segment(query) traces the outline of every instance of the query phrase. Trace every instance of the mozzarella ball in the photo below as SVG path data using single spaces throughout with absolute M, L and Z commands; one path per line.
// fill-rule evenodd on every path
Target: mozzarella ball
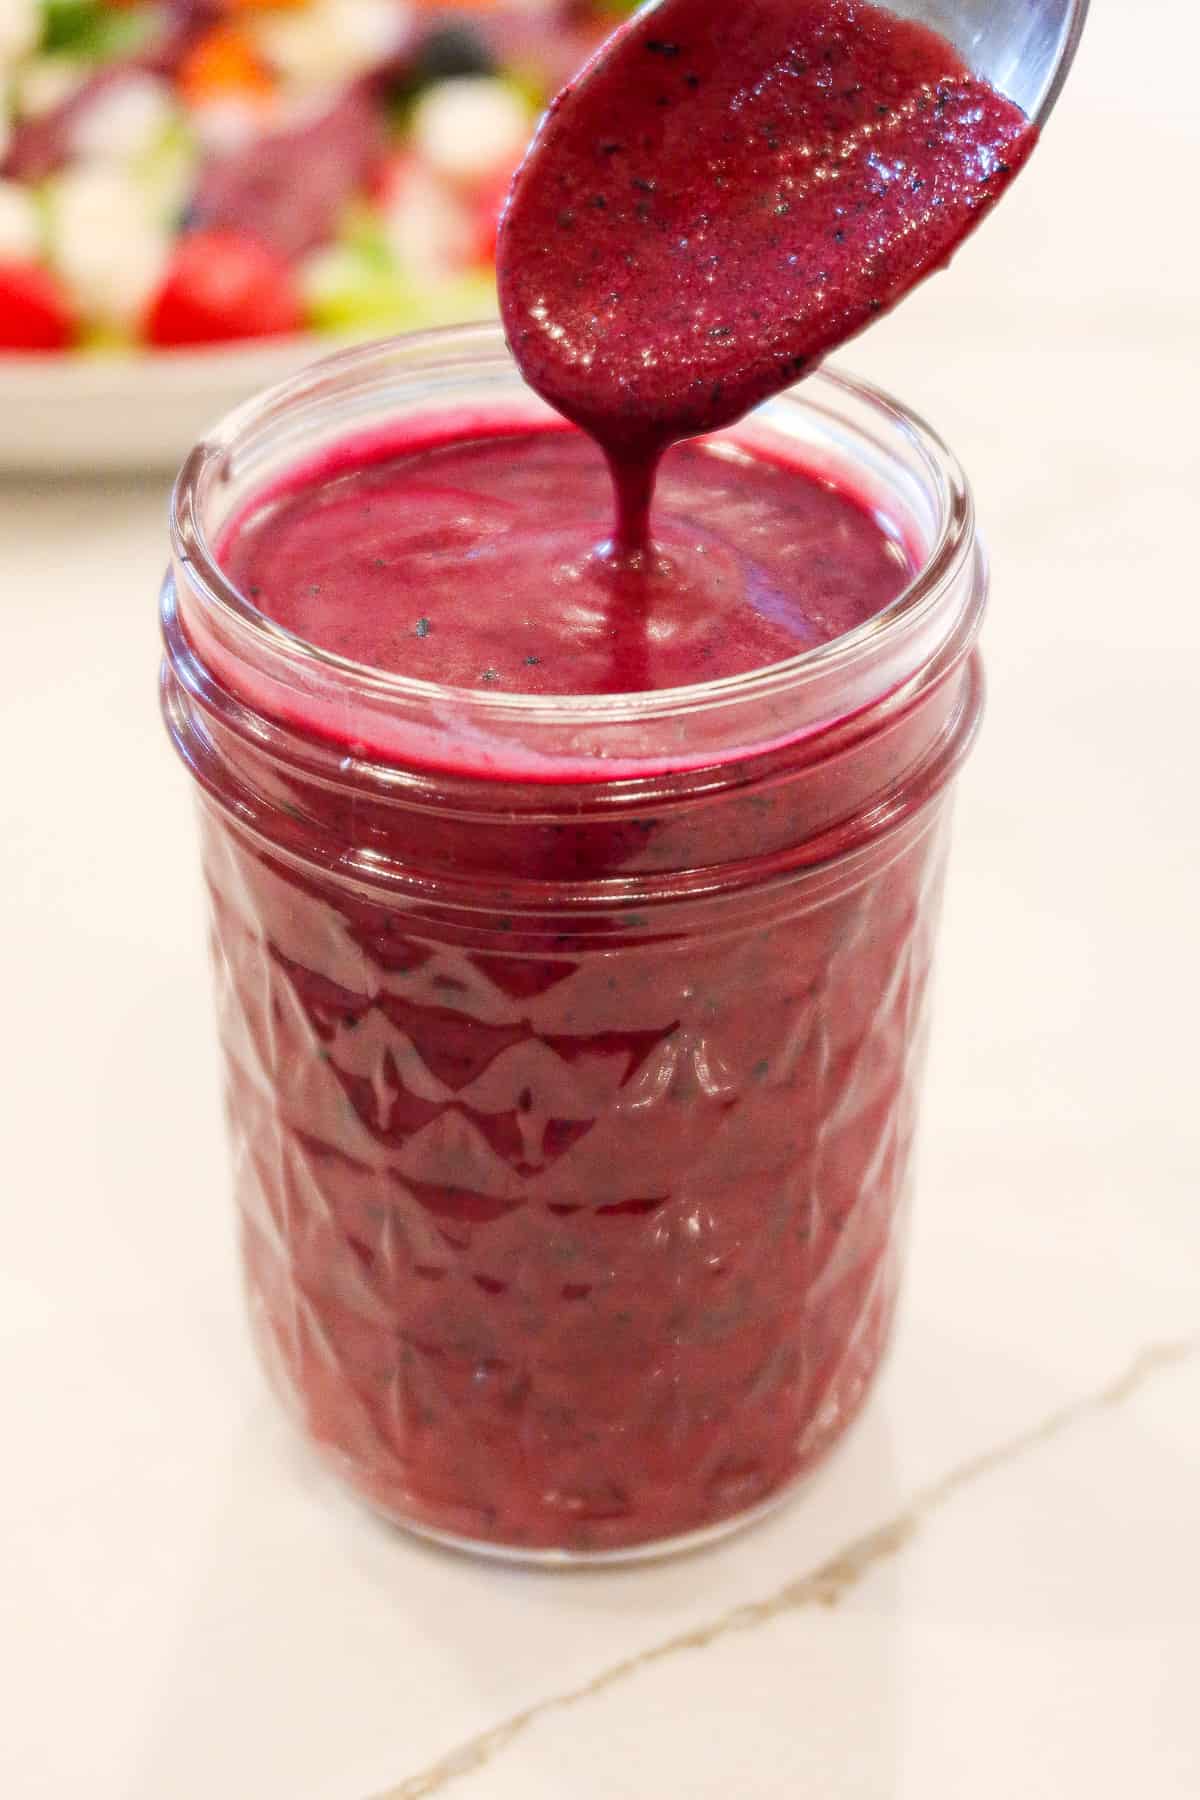
M 472 187 L 515 166 L 528 142 L 532 123 L 527 105 L 507 83 L 489 76 L 461 76 L 436 83 L 423 94 L 414 108 L 412 126 L 414 151 L 438 175 L 460 187 Z
M 169 235 L 153 215 L 144 192 L 125 170 L 116 165 L 88 164 L 66 169 L 50 186 L 50 250 L 53 263 L 85 312 L 107 323 L 129 327 L 137 321 L 162 278 L 169 255 Z
M 0 261 L 27 262 L 36 260 L 40 254 L 42 235 L 41 220 L 38 208 L 28 191 L 16 183 L 0 179 Z
M 82 109 L 72 125 L 70 143 L 73 154 L 81 158 L 116 162 L 131 161 L 148 152 L 159 141 L 177 113 L 171 90 L 165 82 L 148 74 L 131 72 L 127 77 L 101 89 Z

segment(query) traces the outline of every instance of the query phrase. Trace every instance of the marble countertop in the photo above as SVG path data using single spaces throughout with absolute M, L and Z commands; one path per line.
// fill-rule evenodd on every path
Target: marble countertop
M 1191 200 L 1200 126 L 1161 33 L 1200 36 L 1182 0 L 1145 0 L 1138 25 L 1159 25 L 1155 83 L 1128 99 L 1121 6 L 1099 0 L 1078 73 L 1031 172 L 954 269 L 854 350 L 848 364 L 894 386 L 939 424 L 971 470 L 994 559 L 990 719 L 960 792 L 906 1303 L 878 1396 L 844 1448 L 789 1506 L 753 1531 L 700 1556 L 620 1573 L 527 1574 L 440 1554 L 382 1528 L 316 1473 L 265 1395 L 241 1326 L 190 807 L 155 714 L 153 601 L 165 547 L 162 483 L 0 484 L 5 683 L 0 708 L 5 1171 L 0 1269 L 0 1580 L 5 1668 L 0 1793 L 108 1800 L 676 1800 L 1013 1800 L 1200 1794 L 1196 1621 L 1200 1614 L 1200 1135 L 1197 1094 L 1200 640 L 1197 547 L 1200 255 L 1177 235 Z

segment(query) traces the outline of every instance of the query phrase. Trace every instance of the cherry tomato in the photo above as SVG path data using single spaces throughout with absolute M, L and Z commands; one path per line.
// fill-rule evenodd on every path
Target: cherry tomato
M 513 180 L 513 171 L 507 170 L 493 178 L 477 199 L 475 211 L 475 236 L 471 261 L 480 265 L 491 266 L 495 260 L 497 235 L 501 216 Z
M 167 274 L 149 309 L 144 326 L 147 340 L 161 347 L 198 344 L 289 333 L 302 328 L 303 311 L 290 268 L 284 261 L 253 239 L 233 231 L 213 230 L 186 234 L 175 247 Z
M 53 273 L 37 264 L 0 261 L 0 351 L 61 351 L 69 346 L 75 334 L 75 319 L 70 303 Z
M 407 152 L 397 151 L 381 159 L 372 170 L 368 179 L 367 189 L 368 197 L 378 205 L 386 207 L 394 201 L 417 165 L 415 158 Z

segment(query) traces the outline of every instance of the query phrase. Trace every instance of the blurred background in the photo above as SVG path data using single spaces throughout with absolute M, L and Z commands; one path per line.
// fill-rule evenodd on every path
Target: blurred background
M 4 0 L 0 18 L 0 467 L 129 466 L 177 461 L 211 416 L 324 349 L 353 338 L 494 315 L 493 256 L 498 215 L 511 175 L 545 103 L 631 6 L 611 0 L 156 0 Z
M 544 97 L 612 20 L 606 5 L 425 6 L 374 0 L 149 7 L 92 0 L 0 0 L 0 462 L 0 643 L 0 940 L 5 945 L 0 1405 L 10 1474 L 0 1495 L 7 1612 L 23 1621 L 0 1757 L 12 1795 L 357 1797 L 400 1779 L 472 1728 L 555 1686 L 808 1567 L 956 1460 L 1109 1378 L 1149 1344 L 1194 1333 L 1200 1313 L 1196 1035 L 1200 899 L 1197 335 L 1200 12 L 1187 0 L 1095 0 L 1076 68 L 1031 166 L 958 261 L 846 352 L 845 365 L 897 391 L 945 434 L 969 471 L 993 561 L 988 720 L 962 785 L 943 940 L 908 1307 L 880 1405 L 814 1501 L 687 1569 L 522 1588 L 396 1545 L 315 1495 L 261 1391 L 242 1337 L 189 795 L 157 720 L 155 598 L 166 557 L 166 458 L 237 390 L 330 337 L 487 311 L 496 202 Z M 1182 1374 L 1165 1402 L 1089 1463 L 982 1523 L 1001 1631 L 977 1684 L 948 1636 L 943 1668 L 916 1620 L 935 1555 L 876 1614 L 905 1619 L 902 1675 L 881 1638 L 860 1707 L 824 1702 L 825 1752 L 853 1751 L 864 1710 L 904 1707 L 905 1792 L 1095 1794 L 1195 1795 L 1200 1753 L 1188 1667 L 1200 1594 L 1195 1545 L 1200 1391 Z M 789 1787 L 746 1784 L 743 1727 L 671 1737 L 680 1794 L 836 1792 L 801 1762 L 806 1735 L 778 1739 L 769 1669 L 688 1665 L 691 1715 L 722 1718 L 744 1677 Z M 463 1796 L 624 1794 L 600 1741 L 569 1787 L 523 1779 L 522 1748 L 494 1786 L 464 1781 Z M 966 1548 L 937 1600 L 948 1633 L 979 1571 Z M 672 1732 L 670 1707 L 639 1719 L 639 1754 Z M 893 1796 L 887 1769 L 861 1765 L 856 1795 Z
M 612 0 L 517 0 L 489 6 L 380 0 L 7 0 L 5 69 L 8 85 L 0 224 L 3 260 L 27 267 L 28 297 L 22 309 L 15 275 L 0 327 L 3 348 L 99 349 L 223 342 L 290 331 L 430 324 L 487 309 L 497 211 L 513 169 L 545 101 L 610 27 L 621 7 Z

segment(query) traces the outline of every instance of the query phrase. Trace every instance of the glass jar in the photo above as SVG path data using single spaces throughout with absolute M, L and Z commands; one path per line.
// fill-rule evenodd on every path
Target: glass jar
M 331 445 L 419 415 L 471 428 L 491 412 L 542 418 L 493 328 L 398 339 L 331 359 L 233 415 L 188 458 L 173 495 L 173 568 L 162 593 L 164 711 L 171 734 L 197 785 L 244 1268 L 254 1333 L 273 1382 L 309 1437 L 361 1495 L 394 1521 L 453 1544 L 544 1561 L 618 1558 L 692 1544 L 757 1515 L 830 1448 L 860 1408 L 887 1341 L 896 1298 L 950 785 L 978 724 L 982 678 L 973 648 L 986 588 L 969 495 L 950 454 L 913 416 L 868 387 L 822 372 L 726 434 L 743 445 L 772 443 L 871 500 L 908 542 L 921 573 L 888 609 L 849 635 L 774 667 L 677 691 L 561 699 L 456 691 L 363 668 L 310 646 L 264 618 L 222 575 L 211 546 L 248 500 Z

